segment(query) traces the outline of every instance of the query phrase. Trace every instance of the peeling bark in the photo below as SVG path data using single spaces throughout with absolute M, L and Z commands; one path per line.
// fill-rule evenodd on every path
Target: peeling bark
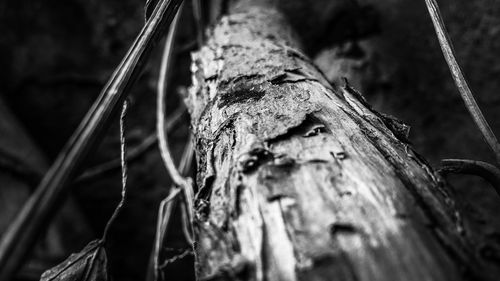
M 412 149 L 406 140 L 408 127 L 397 120 L 374 111 L 364 100 L 362 96 L 347 84 L 341 87 L 330 85 L 320 72 L 300 50 L 302 46 L 281 14 L 271 7 L 256 4 L 237 7 L 214 27 L 206 45 L 193 55 L 193 86 L 186 100 L 192 119 L 192 128 L 196 137 L 199 191 L 195 199 L 195 215 L 197 274 L 200 280 L 334 280 L 464 280 L 482 277 L 463 235 L 460 217 L 444 184 L 432 170 Z

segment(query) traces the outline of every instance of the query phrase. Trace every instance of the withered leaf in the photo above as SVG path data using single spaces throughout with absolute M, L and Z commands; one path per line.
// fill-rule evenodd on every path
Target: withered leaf
M 44 272 L 41 277 L 41 281 L 109 281 L 107 269 L 107 260 L 106 253 L 101 240 L 94 240 L 87 245 L 81 252 L 72 255 L 63 262 L 55 267 Z

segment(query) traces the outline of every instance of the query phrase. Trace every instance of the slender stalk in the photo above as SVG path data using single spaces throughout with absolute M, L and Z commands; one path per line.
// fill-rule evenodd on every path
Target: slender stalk
M 169 259 L 164 261 L 160 266 L 159 264 L 159 269 L 163 269 L 167 267 L 170 264 L 174 263 L 179 260 L 180 260 L 193 253 L 192 249 L 186 249 L 181 253 Z
M 456 159 L 443 159 L 442 162 L 442 167 L 439 172 L 446 174 L 452 173 L 459 174 L 466 174 L 475 175 L 481 177 L 489 182 L 496 191 L 499 196 L 500 194 L 500 170 L 493 165 L 485 162 L 472 160 Z
M 179 186 L 182 186 L 185 179 L 181 176 L 174 163 L 172 156 L 168 147 L 168 140 L 165 129 L 165 110 L 166 104 L 165 100 L 167 89 L 167 83 L 169 68 L 171 66 L 173 45 L 174 45 L 174 40 L 177 29 L 179 14 L 177 14 L 170 28 L 165 42 L 157 87 L 157 108 L 156 115 L 157 119 L 156 128 L 160 153 L 165 166 L 174 183 Z
M 82 122 L 26 204 L 4 234 L 0 243 L 0 281 L 10 281 L 23 262 L 41 233 L 46 230 L 49 222 L 62 203 L 68 192 L 67 187 L 77 173 L 82 163 L 99 142 L 102 135 L 109 125 L 111 118 L 116 112 L 143 68 L 152 48 L 160 38 L 165 28 L 169 26 L 183 0 L 160 0 L 157 6 L 119 66 Z
M 126 150 L 125 127 L 125 120 L 128 104 L 126 100 L 123 104 L 123 106 L 120 118 L 120 153 L 122 176 L 122 186 L 121 199 L 114 211 L 111 217 L 107 223 L 103 233 L 102 241 L 105 243 L 107 239 L 110 227 L 111 227 L 122 209 L 126 199 L 127 189 L 127 184 L 128 172 L 126 156 Z
M 176 18 L 171 26 L 166 40 L 161 64 L 157 89 L 157 130 L 160 153 L 165 166 L 173 182 L 178 186 L 184 188 L 185 199 L 188 210 L 190 224 L 192 221 L 192 216 L 194 207 L 192 201 L 194 196 L 194 192 L 190 181 L 182 176 L 175 166 L 168 144 L 168 139 L 164 129 L 166 100 L 168 73 L 172 64 L 172 54 L 175 36 L 177 29 L 177 25 L 179 14 Z
M 186 178 L 186 185 L 183 186 L 183 201 L 181 205 L 182 224 L 183 230 L 184 235 L 189 244 L 193 245 L 194 241 L 193 237 L 194 231 L 193 227 L 194 205 L 194 193 L 193 186 L 192 182 L 190 178 Z M 179 166 L 180 171 L 183 175 L 187 175 L 191 167 L 194 154 L 194 142 L 191 134 L 185 147 L 184 153 Z
M 178 167 L 181 174 L 187 177 L 191 169 L 193 157 L 194 157 L 194 142 L 193 137 L 194 136 L 190 135 L 185 146 L 181 160 Z
M 436 0 L 425 0 L 431 18 L 445 59 L 448 65 L 455 83 L 460 93 L 465 105 L 482 134 L 484 138 L 495 154 L 498 163 L 500 163 L 500 145 L 496 137 L 482 113 L 467 83 L 460 67 L 456 59 L 450 38 L 447 32 Z
M 88 169 L 74 181 L 77 183 L 87 182 L 98 177 L 102 175 L 113 171 L 121 167 L 121 158 L 116 158 L 98 165 Z M 134 147 L 127 152 L 126 160 L 130 164 L 144 153 L 151 149 L 157 142 L 157 136 L 156 132 L 149 134 L 138 146 Z M 171 117 L 169 117 L 166 123 L 166 128 L 167 132 L 173 131 L 182 119 L 181 117 L 186 113 L 185 108 L 180 108 L 174 112 Z
M 157 221 L 157 225 L 155 241 L 154 247 L 151 260 L 153 265 L 152 268 L 153 268 L 152 275 L 148 275 L 146 281 L 155 280 L 155 281 L 159 280 L 159 261 L 161 249 L 164 241 L 172 214 L 174 209 L 177 202 L 176 199 L 180 193 L 180 190 L 176 188 L 172 188 L 170 191 L 169 196 L 160 203 L 159 211 Z
M 158 216 L 154 248 L 151 255 L 149 269 L 146 280 L 150 281 L 159 279 L 158 273 L 160 268 L 159 263 L 160 252 L 163 244 L 164 239 L 168 231 L 168 228 L 171 216 L 177 202 L 178 197 L 184 189 L 182 189 L 171 187 L 169 194 L 160 204 Z M 178 167 L 180 171 L 183 175 L 187 175 L 191 167 L 194 151 L 192 142 L 190 137 L 189 143 L 185 146 L 181 160 Z M 192 238 L 190 233 L 186 234 L 186 230 L 190 223 L 187 219 L 183 219 L 183 231 L 188 242 L 192 244 Z M 185 209 L 181 210 L 185 215 Z M 187 226 L 185 222 L 189 223 Z
M 165 130 L 165 114 L 167 86 L 167 81 L 172 64 L 172 57 L 175 37 L 177 30 L 177 26 L 182 8 L 181 8 L 175 18 L 170 28 L 166 39 L 161 63 L 157 89 L 157 134 L 160 153 L 165 166 L 176 187 L 180 187 L 184 191 L 184 195 L 188 194 L 192 195 L 194 193 L 189 179 L 183 177 L 181 173 L 185 174 L 191 165 L 192 151 L 191 140 L 186 146 L 178 170 L 175 166 L 168 144 L 168 139 Z M 161 202 L 159 210 L 156 236 L 154 248 L 150 262 L 150 269 L 153 270 L 148 272 L 147 280 L 159 280 L 159 260 L 161 248 L 166 234 L 177 196 L 180 190 L 179 188 L 171 188 L 169 196 Z M 191 220 L 188 221 L 189 225 L 191 225 Z M 185 201 L 191 201 L 190 198 Z

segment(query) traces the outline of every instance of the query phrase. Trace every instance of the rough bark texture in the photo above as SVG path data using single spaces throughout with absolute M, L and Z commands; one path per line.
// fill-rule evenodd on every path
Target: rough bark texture
M 428 166 L 406 142 L 407 127 L 396 120 L 373 111 L 360 94 L 347 85 L 340 87 L 330 85 L 314 65 L 298 50 L 300 46 L 289 27 L 278 12 L 270 7 L 246 7 L 235 10 L 215 27 L 206 46 L 193 56 L 193 87 L 187 100 L 191 114 L 197 146 L 199 192 L 196 199 L 197 270 L 200 280 L 340 280 L 458 280 L 478 277 L 475 263 L 461 234 L 462 224 L 445 186 Z

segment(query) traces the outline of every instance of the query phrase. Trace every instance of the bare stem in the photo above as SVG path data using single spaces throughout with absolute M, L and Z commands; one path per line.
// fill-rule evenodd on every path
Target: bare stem
M 155 280 L 159 280 L 158 272 L 161 266 L 159 266 L 159 260 L 160 250 L 162 247 L 164 239 L 168 230 L 169 222 L 177 200 L 182 190 L 184 193 L 183 200 L 186 200 L 186 189 L 171 188 L 168 196 L 161 203 L 159 209 L 154 249 L 150 261 L 150 270 L 146 279 L 147 281 Z M 179 165 L 179 169 L 185 176 L 189 171 L 192 161 L 194 148 L 190 139 L 184 150 L 182 158 Z M 183 226 L 183 232 L 188 242 L 192 244 L 193 239 L 191 234 L 192 232 L 192 224 L 186 214 L 188 203 L 181 204 L 183 220 L 182 222 Z
M 186 249 L 181 253 L 171 258 L 164 261 L 159 267 L 161 269 L 165 268 L 168 265 L 173 263 L 184 258 L 185 257 L 193 253 L 192 249 Z
M 461 69 L 456 59 L 449 35 L 446 30 L 445 25 L 443 20 L 436 0 L 425 0 L 428 10 L 432 20 L 443 54 L 451 72 L 455 83 L 460 93 L 465 105 L 482 134 L 484 138 L 495 154 L 498 163 L 500 163 L 500 145 L 496 137 L 482 113 L 465 79 Z
M 166 100 L 165 98 L 167 90 L 167 81 L 169 69 L 171 65 L 172 53 L 179 14 L 178 14 L 171 25 L 165 44 L 161 65 L 157 90 L 158 91 L 157 98 L 157 131 L 159 143 L 159 147 L 162 159 L 167 170 L 175 185 L 183 188 L 186 198 L 185 200 L 188 208 L 189 220 L 192 223 L 192 217 L 193 207 L 192 202 L 194 195 L 192 185 L 189 180 L 183 177 L 175 166 L 168 144 L 168 141 L 166 133 L 164 129 Z M 192 150 L 191 146 L 187 150 Z M 192 142 L 189 140 L 188 145 Z
M 151 270 L 148 274 L 146 280 L 159 280 L 159 260 L 160 254 L 164 239 L 166 235 L 171 216 L 175 207 L 176 199 L 180 193 L 180 189 L 174 189 L 174 188 L 170 190 L 168 197 L 161 201 L 158 214 L 155 241 L 155 243 L 150 262 L 150 265 L 152 261 L 152 274 L 150 276 Z
M 80 176 L 75 180 L 76 183 L 80 183 L 89 181 L 94 179 L 104 174 L 111 172 L 120 168 L 121 166 L 121 158 L 116 158 L 98 165 L 88 169 Z M 133 161 L 138 158 L 153 147 L 157 142 L 158 138 L 156 132 L 154 132 L 146 137 L 140 144 L 127 151 L 126 160 L 130 165 Z M 171 117 L 167 118 L 165 130 L 170 133 L 179 123 L 183 119 L 181 118 L 186 112 L 185 108 L 180 108 L 174 112 Z
M 191 179 L 187 178 L 185 186 L 182 186 L 184 193 L 184 202 L 183 206 L 185 211 L 183 217 L 185 218 L 183 221 L 185 229 L 189 229 L 191 231 L 185 231 L 187 241 L 191 243 L 193 242 L 192 235 L 186 235 L 189 233 L 193 233 L 194 202 L 194 193 L 193 184 Z M 185 147 L 183 156 L 180 163 L 179 168 L 183 175 L 187 175 L 191 167 L 194 154 L 194 142 L 191 134 Z
M 496 191 L 499 196 L 500 194 L 500 170 L 493 165 L 485 162 L 472 160 L 456 159 L 443 159 L 442 162 L 442 167 L 438 172 L 446 174 L 452 173 L 457 174 L 464 174 L 475 175 L 481 177 L 489 182 Z
M 187 240 L 192 244 L 192 222 L 193 202 L 194 190 L 193 192 L 192 181 L 188 178 L 184 178 L 180 173 L 186 174 L 190 167 L 193 154 L 193 149 L 191 137 L 186 145 L 180 165 L 181 172 L 175 166 L 168 144 L 168 140 L 167 135 L 164 129 L 167 86 L 167 81 L 172 63 L 172 53 L 174 44 L 174 40 L 177 29 L 177 25 L 180 15 L 181 8 L 175 18 L 170 28 L 165 43 L 161 64 L 157 89 L 157 126 L 158 143 L 162 159 L 165 166 L 176 187 L 182 188 L 184 201 L 181 205 L 183 217 L 183 229 Z M 152 267 L 154 280 L 158 280 L 159 276 L 159 258 L 161 246 L 164 242 L 164 238 L 166 234 L 173 207 L 175 201 L 170 202 L 177 194 L 175 192 L 178 188 L 172 188 L 168 200 L 161 203 L 154 250 L 152 259 L 153 265 Z M 186 231 L 187 226 L 189 226 L 189 231 Z
M 174 38 L 176 33 L 179 16 L 179 12 L 175 17 L 169 30 L 165 43 L 161 64 L 157 88 L 157 120 L 156 127 L 159 147 L 162 159 L 167 170 L 174 183 L 179 186 L 182 186 L 185 180 L 180 174 L 175 165 L 168 145 L 168 141 L 165 129 L 165 110 L 166 104 L 165 99 L 167 88 L 168 71 L 172 60 L 172 53 L 174 42 Z
M 127 111 L 128 105 L 127 100 L 123 104 L 122 111 L 120 117 L 120 153 L 122 173 L 122 186 L 121 199 L 120 201 L 106 225 L 105 229 L 103 233 L 102 241 L 104 242 L 106 241 L 109 230 L 116 218 L 119 214 L 125 202 L 126 198 L 127 182 L 128 174 L 126 156 L 126 151 L 125 128 L 125 119 Z

